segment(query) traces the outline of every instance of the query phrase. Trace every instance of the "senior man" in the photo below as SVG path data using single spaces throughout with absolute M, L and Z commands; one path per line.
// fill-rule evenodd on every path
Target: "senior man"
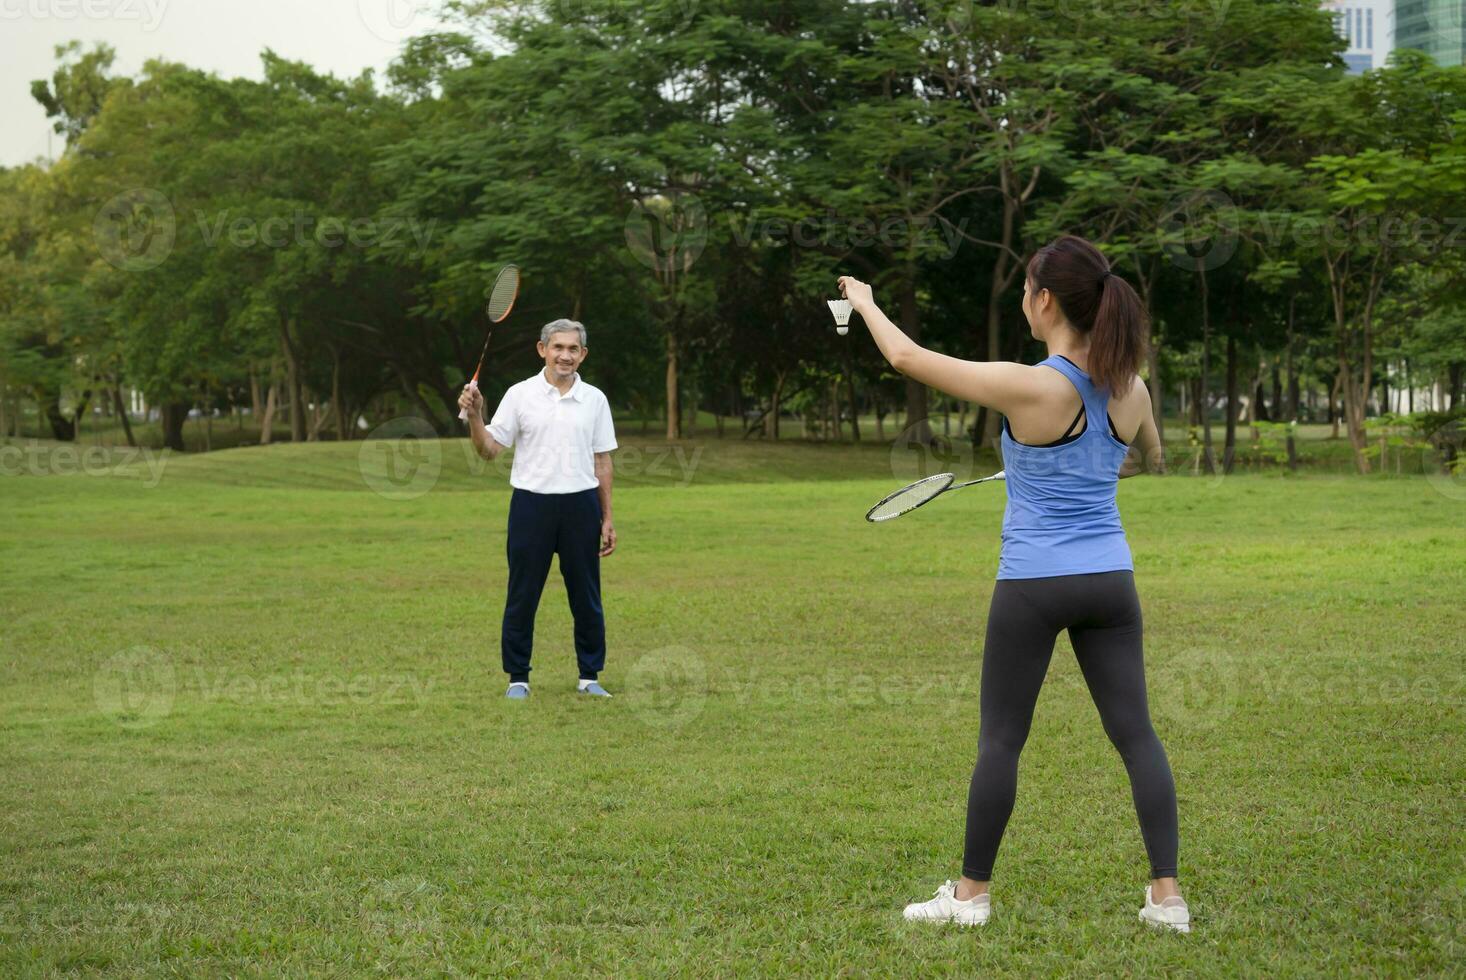
M 579 322 L 561 318 L 543 326 L 537 348 L 545 368 L 507 390 L 487 427 L 482 420 L 483 397 L 475 386 L 466 386 L 458 401 L 468 417 L 473 445 L 482 457 L 492 460 L 509 447 L 515 447 L 510 479 L 513 490 L 508 521 L 507 550 L 509 577 L 501 634 L 502 663 L 509 680 L 506 697 L 525 700 L 530 694 L 529 678 L 535 616 L 553 555 L 557 555 L 574 620 L 574 641 L 579 670 L 579 694 L 611 697 L 597 679 L 605 664 L 605 632 L 598 561 L 614 552 L 617 537 L 612 521 L 612 450 L 617 448 L 609 405 L 604 393 L 580 379 L 578 369 L 587 355 L 586 330 Z

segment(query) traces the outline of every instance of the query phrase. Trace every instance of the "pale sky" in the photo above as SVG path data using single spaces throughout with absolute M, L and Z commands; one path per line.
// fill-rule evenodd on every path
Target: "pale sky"
M 88 49 L 99 40 L 116 48 L 115 75 L 135 75 L 147 59 L 161 57 L 229 77 L 261 78 L 259 52 L 268 47 L 287 59 L 303 61 L 338 76 L 352 76 L 371 66 L 381 75 L 406 38 L 440 27 L 434 0 L 0 0 L 0 166 L 12 166 L 48 155 L 48 135 L 52 121 L 30 95 L 30 81 L 50 77 L 55 68 L 54 45 L 80 39 Z M 59 157 L 65 141 L 54 135 L 51 150 Z

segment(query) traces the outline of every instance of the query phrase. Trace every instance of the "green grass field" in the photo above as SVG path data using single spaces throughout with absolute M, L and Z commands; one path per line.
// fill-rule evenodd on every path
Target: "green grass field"
M 578 700 L 565 595 L 554 572 L 540 613 L 533 701 L 504 702 L 498 650 L 507 487 L 498 467 L 472 465 L 461 440 L 418 445 L 404 469 L 373 444 L 278 446 L 154 460 L 162 469 L 110 458 L 66 475 L 0 477 L 0 975 L 560 974 L 1024 974 L 1459 974 L 1466 962 L 1462 721 L 1466 700 L 1466 503 L 1459 488 L 1417 477 L 1259 476 L 1130 479 L 1120 490 L 1146 616 L 1152 707 L 1178 781 L 1182 880 L 1196 926 L 1191 936 L 1153 934 L 1135 921 L 1147 869 L 1124 774 L 1061 638 L 1024 758 L 1017 807 L 995 872 L 995 918 L 983 931 L 907 926 L 899 910 L 959 871 L 966 789 L 976 745 L 980 640 L 998 552 L 1002 488 L 978 487 L 888 526 L 866 526 L 861 513 L 918 463 L 877 447 L 710 443 L 673 450 L 632 441 L 615 497 L 621 549 L 604 564 L 613 701 Z

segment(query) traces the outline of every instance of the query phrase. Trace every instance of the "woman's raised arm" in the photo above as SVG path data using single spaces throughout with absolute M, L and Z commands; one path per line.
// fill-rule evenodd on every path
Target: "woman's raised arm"
M 954 397 L 994 409 L 1005 414 L 1036 399 L 1041 392 L 1033 367 L 1010 362 L 974 362 L 956 358 L 923 348 L 912 340 L 884 314 L 874 302 L 869 285 L 848 276 L 838 280 L 842 292 L 865 322 L 883 355 L 896 371 Z

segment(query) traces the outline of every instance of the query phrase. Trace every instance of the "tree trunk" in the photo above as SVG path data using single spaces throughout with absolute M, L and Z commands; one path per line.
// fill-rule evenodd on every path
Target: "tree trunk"
M 1152 402 L 1152 411 L 1161 450 L 1153 472 L 1160 476 L 1166 472 L 1164 448 L 1165 444 L 1164 409 L 1163 405 L 1164 395 L 1158 351 L 1159 345 L 1153 322 L 1150 326 L 1150 338 L 1147 355 L 1148 381 L 1148 388 Z
M 912 378 L 907 378 L 905 383 L 906 389 L 906 423 L 910 442 L 922 445 L 932 445 L 932 435 L 929 423 L 927 401 L 928 395 L 926 385 Z M 914 277 L 915 269 L 908 268 L 901 287 L 900 304 L 901 328 L 913 342 L 920 343 L 921 330 Z
M 184 451 L 183 432 L 183 426 L 188 416 L 189 404 L 182 402 L 165 402 L 160 409 L 160 419 L 162 427 L 165 447 L 180 452 Z
M 337 432 L 337 440 L 343 442 L 347 440 L 349 432 L 346 423 L 345 413 L 341 398 L 340 385 L 340 370 L 341 360 L 339 350 L 333 349 L 332 390 L 331 397 Z
M 74 441 L 76 437 L 76 428 L 75 419 L 67 418 L 61 411 L 59 393 L 53 395 L 48 393 L 38 399 L 38 405 L 44 406 L 41 413 L 51 428 L 54 440 L 68 442 Z
M 679 393 L 678 364 L 678 355 L 676 335 L 674 331 L 669 331 L 666 340 L 666 438 L 670 441 L 677 441 L 681 439 L 681 407 Z
M 845 358 L 846 363 L 845 378 L 846 396 L 850 413 L 852 442 L 858 443 L 862 440 L 859 425 L 859 405 L 855 390 L 851 360 L 847 346 Z
M 1154 318 L 1147 317 L 1147 362 L 1148 388 L 1152 403 L 1153 418 L 1161 451 L 1154 472 L 1161 475 L 1166 472 L 1164 409 L 1164 397 L 1165 391 L 1160 367 L 1159 350 L 1161 343 Z M 1142 304 L 1147 311 L 1151 311 L 1154 273 L 1148 270 L 1145 262 L 1138 262 L 1135 267 L 1139 294 Z M 1180 405 L 1181 417 L 1185 419 L 1185 385 L 1178 387 L 1181 399 Z
M 820 436 L 823 441 L 838 441 L 842 434 L 834 427 L 835 413 L 834 404 L 831 399 L 831 392 L 827 390 L 822 390 L 820 396 Z
M 1342 371 L 1337 374 L 1328 396 L 1328 405 L 1329 419 L 1331 426 L 1331 439 L 1336 441 L 1339 437 L 1339 416 L 1337 406 L 1337 401 L 1341 388 L 1343 375 Z
M 844 407 L 843 379 L 837 376 L 832 379 L 829 392 L 830 417 L 832 437 L 836 442 L 845 442 L 846 435 L 843 423 Z
M 79 438 L 82 420 L 87 417 L 90 407 L 90 400 L 93 394 L 92 390 L 88 388 L 82 395 L 74 411 L 74 418 L 76 426 L 76 433 Z
M 1199 272 L 1203 326 L 1202 350 L 1200 380 L 1197 395 L 1197 409 L 1202 431 L 1203 460 L 1207 475 L 1215 475 L 1215 463 L 1209 411 L 1210 395 L 1209 380 L 1210 342 L 1211 329 L 1209 311 L 1209 297 L 1207 277 L 1204 269 Z
M 1343 279 L 1335 279 L 1334 293 L 1336 358 L 1338 373 L 1337 383 L 1341 394 L 1343 420 L 1359 474 L 1368 474 L 1370 469 L 1366 453 L 1364 427 L 1365 404 L 1371 387 L 1372 363 L 1370 312 L 1368 302 L 1363 315 L 1362 344 L 1362 366 L 1360 380 L 1356 380 L 1350 358 L 1351 334 L 1345 318 Z M 1334 275 L 1332 265 L 1329 272 Z
M 318 434 L 323 420 L 318 399 L 312 390 L 303 386 L 303 402 L 306 406 L 308 414 L 307 423 L 307 434 L 306 438 L 308 442 L 318 442 Z
M 1287 417 L 1284 407 L 1281 368 L 1276 358 L 1273 358 L 1271 366 L 1271 399 L 1268 405 L 1269 413 L 1265 418 L 1269 421 L 1285 421 Z
M 1369 474 L 1370 467 L 1367 457 L 1363 424 L 1364 416 L 1364 402 L 1368 394 L 1366 383 L 1357 382 L 1345 359 L 1344 348 L 1341 342 L 1338 353 L 1340 382 L 1344 423 L 1359 474 Z
M 292 442 L 303 442 L 306 438 L 306 422 L 303 409 L 302 383 L 296 354 L 291 337 L 293 319 L 281 320 L 281 344 L 287 367 L 287 389 Z
M 1372 310 L 1379 280 L 1373 278 L 1378 269 L 1379 257 L 1370 273 L 1371 280 L 1360 319 L 1362 328 L 1362 385 L 1356 381 L 1351 363 L 1352 332 L 1349 328 L 1349 267 L 1342 256 L 1327 256 L 1325 264 L 1328 273 L 1334 316 L 1335 353 L 1338 371 L 1337 386 L 1342 397 L 1343 417 L 1359 474 L 1367 474 L 1370 469 L 1365 451 L 1363 423 L 1367 398 L 1372 386 Z M 1333 426 L 1336 438 L 1338 422 L 1336 416 Z
M 1231 474 L 1235 463 L 1236 445 L 1236 425 L 1239 407 L 1238 399 L 1237 355 L 1235 337 L 1229 332 L 1226 345 L 1225 386 L 1226 419 L 1224 441 L 1223 474 Z
M 272 440 L 272 429 L 277 406 L 277 397 L 278 385 L 272 382 L 269 387 L 265 405 L 260 421 L 261 428 L 260 433 L 260 445 L 269 445 Z
M 261 392 L 258 377 L 254 371 L 250 371 L 251 418 L 257 422 L 260 419 L 262 410 L 261 397 Z
M 331 419 L 334 412 L 334 401 L 328 405 L 322 406 L 317 395 L 313 391 L 310 395 L 311 409 L 311 423 L 308 439 L 312 442 L 319 442 L 321 431 Z
M 781 408 L 781 398 L 787 374 L 786 372 L 779 372 L 776 376 L 776 381 L 771 397 L 771 407 L 764 420 L 766 438 L 776 441 L 779 437 L 779 419 Z
M 1288 424 L 1286 441 L 1289 471 L 1296 472 L 1298 464 L 1295 433 L 1298 420 L 1299 400 L 1299 385 L 1294 358 L 1294 317 L 1296 297 L 1290 297 L 1288 317 L 1286 353 L 1287 393 L 1287 405 L 1284 416 Z
M 115 410 L 121 421 L 127 445 L 134 448 L 137 446 L 124 401 L 121 394 L 120 386 L 114 386 L 112 391 Z

